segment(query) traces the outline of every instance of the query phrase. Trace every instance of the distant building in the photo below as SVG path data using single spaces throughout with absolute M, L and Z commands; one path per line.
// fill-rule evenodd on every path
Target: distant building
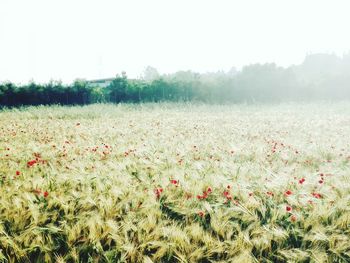
M 95 87 L 100 87 L 104 88 L 108 86 L 115 78 L 106 78 L 104 79 L 88 80 L 87 83 L 88 86 Z
M 99 87 L 104 88 L 108 86 L 112 81 L 116 79 L 117 78 L 104 78 L 106 79 L 102 79 L 88 80 L 86 81 L 87 85 L 87 86 L 92 87 Z M 131 83 L 137 82 L 140 80 L 136 79 L 128 79 L 128 82 Z

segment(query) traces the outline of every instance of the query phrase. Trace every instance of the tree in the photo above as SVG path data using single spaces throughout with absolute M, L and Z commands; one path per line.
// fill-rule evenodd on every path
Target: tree
M 143 79 L 147 82 L 152 82 L 152 81 L 160 78 L 160 75 L 156 68 L 149 66 L 147 66 L 144 71 L 143 74 Z
M 109 100 L 109 101 L 113 102 L 118 103 L 125 100 L 126 98 L 128 82 L 127 77 L 125 72 L 122 72 L 122 75 L 117 75 L 115 79 L 105 88 L 107 96 L 108 94 Z

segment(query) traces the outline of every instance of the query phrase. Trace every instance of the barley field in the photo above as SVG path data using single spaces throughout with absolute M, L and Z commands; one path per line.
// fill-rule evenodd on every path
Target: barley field
M 215 106 L 183 104 L 97 105 L 78 107 L 31 107 L 0 110 L 0 262 L 267 262 L 350 262 L 350 103 Z

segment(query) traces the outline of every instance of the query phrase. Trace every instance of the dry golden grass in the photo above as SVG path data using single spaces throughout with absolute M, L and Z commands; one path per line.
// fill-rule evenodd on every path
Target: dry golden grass
M 336 104 L 296 104 L 268 106 L 214 106 L 175 104 L 121 105 L 95 105 L 83 107 L 33 107 L 17 110 L 3 110 L 0 114 L 0 262 L 243 262 L 350 262 L 350 103 Z

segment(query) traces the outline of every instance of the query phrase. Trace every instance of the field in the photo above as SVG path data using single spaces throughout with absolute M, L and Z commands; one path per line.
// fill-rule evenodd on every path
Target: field
M 0 262 L 243 262 L 350 262 L 350 103 L 335 104 L 304 104 L 216 106 L 183 104 L 95 105 L 80 107 L 33 107 L 0 111 Z

